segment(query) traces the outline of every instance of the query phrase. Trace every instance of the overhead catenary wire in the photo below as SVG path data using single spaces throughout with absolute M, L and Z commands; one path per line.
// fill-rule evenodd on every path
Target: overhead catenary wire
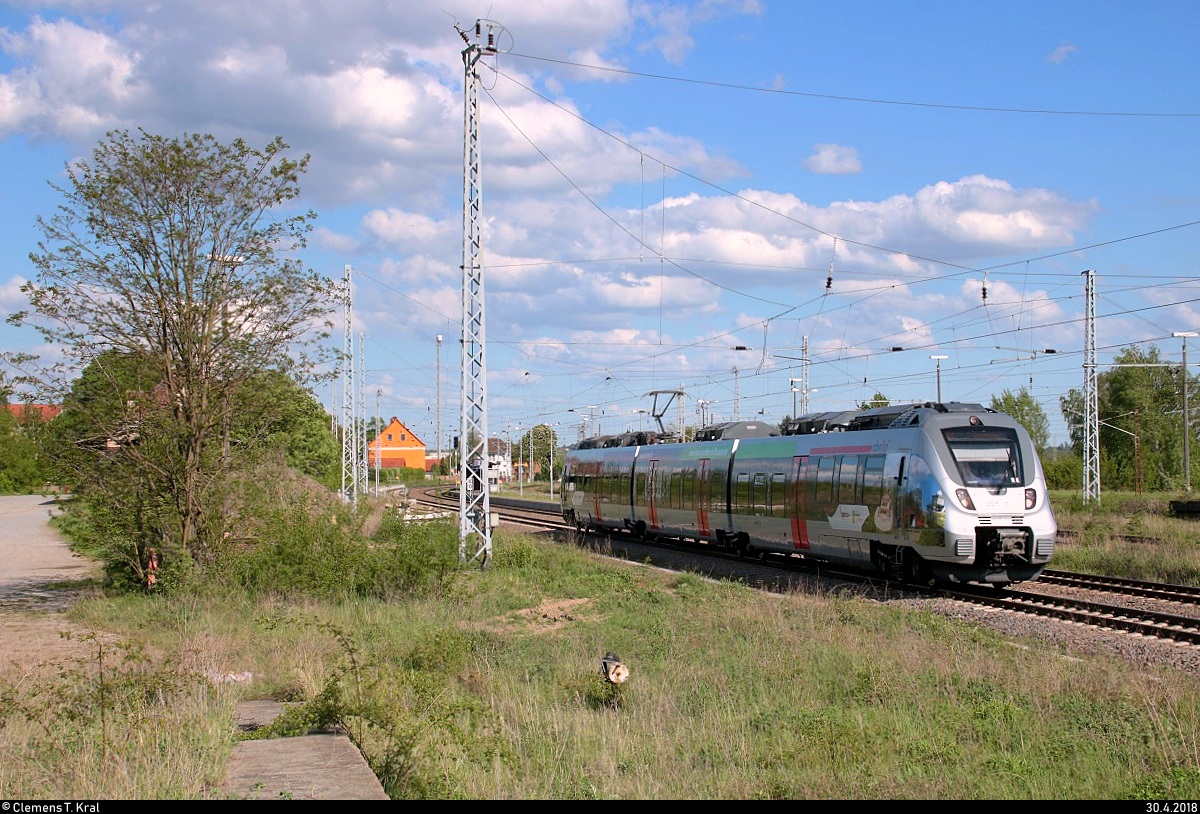
M 689 260 L 677 258 L 669 258 L 665 250 L 666 220 L 665 205 L 666 200 L 665 179 L 666 173 L 669 165 L 664 162 L 660 162 L 662 169 L 664 179 L 662 200 L 663 210 L 660 243 L 659 250 L 656 252 L 659 256 L 659 277 L 660 277 L 658 294 L 659 306 L 659 327 L 656 339 L 656 345 L 661 349 L 665 349 L 669 348 L 674 350 L 692 348 L 699 348 L 703 349 L 705 346 L 703 342 L 687 343 L 678 343 L 672 344 L 666 342 L 666 333 L 663 322 L 664 304 L 664 292 L 666 285 L 666 270 L 669 264 L 707 283 L 716 284 L 711 280 L 701 275 L 697 275 L 690 269 L 683 267 L 688 263 L 711 262 L 704 260 Z M 986 272 L 990 269 L 1002 269 L 1019 263 L 1023 263 L 1025 267 L 1025 279 L 1027 280 L 1030 275 L 1029 264 L 1031 260 L 1047 259 L 1067 255 L 1073 252 L 1080 251 L 1082 247 L 1074 247 L 1067 251 L 1043 255 L 1038 258 L 1027 258 L 1023 260 L 1000 264 L 979 268 L 972 268 L 965 266 L 959 266 L 955 264 L 945 264 L 941 261 L 931 258 L 924 258 L 907 254 L 908 253 L 898 252 L 913 259 L 946 266 L 947 268 L 958 269 L 958 270 L 945 275 L 924 277 L 921 281 L 912 280 L 906 280 L 890 284 L 879 290 L 894 290 L 899 287 L 915 285 L 922 281 L 944 280 L 951 276 L 966 275 L 982 273 L 983 277 L 983 282 L 981 288 L 981 301 L 991 309 L 1002 304 L 994 301 L 988 301 L 987 290 L 988 281 Z M 1022 296 L 1014 307 L 1022 311 L 1024 315 L 1020 320 L 1023 325 L 1026 316 L 1032 322 L 1032 316 L 1036 309 L 1045 306 L 1039 305 L 1035 305 L 1033 302 Z M 759 321 L 757 324 L 761 325 L 763 333 L 763 358 L 766 359 L 767 349 L 767 339 L 769 323 L 773 317 L 768 317 Z M 1141 236 L 1146 236 L 1160 233 L 1174 229 L 1178 229 L 1187 227 L 1197 225 L 1200 221 L 1178 225 L 1145 233 Z M 642 259 L 644 255 L 645 245 L 644 225 L 642 235 L 634 241 L 638 244 L 638 260 Z M 746 296 L 752 299 L 756 298 L 747 292 L 738 290 L 734 288 L 718 285 L 717 287 L 739 296 Z M 641 360 L 633 360 L 621 364 L 627 365 L 632 364 L 636 364 L 640 361 L 655 361 L 661 359 L 663 353 L 657 353 Z M 1128 236 L 1110 241 L 1105 241 L 1101 243 L 1093 244 L 1093 247 L 1108 245 L 1117 242 L 1133 239 L 1138 236 Z M 584 342 L 578 343 L 564 342 L 559 344 L 566 345 L 589 346 L 600 347 L 603 343 L 595 342 Z M 779 306 L 787 306 L 790 310 L 794 310 L 802 306 L 792 305 L 757 298 L 762 301 Z M 508 344 L 511 346 L 519 345 L 523 347 L 536 347 L 538 343 L 510 342 L 506 341 L 501 344 Z M 817 231 L 830 237 L 834 244 L 834 249 L 836 253 L 836 246 L 840 236 L 829 234 L 818 229 Z M 684 175 L 707 185 L 708 181 L 686 172 L 679 171 Z M 577 261 L 581 263 L 604 262 L 609 262 L 605 259 L 598 259 L 587 258 Z M 858 245 L 883 251 L 894 251 L 883 247 L 873 246 L 869 244 L 856 244 Z M 833 274 L 833 259 L 831 256 L 830 267 L 830 273 L 826 283 L 831 283 Z M 566 174 L 557 166 L 553 162 L 549 162 L 563 177 L 570 181 Z M 765 211 L 773 211 L 766 207 L 761 207 L 760 202 L 750 201 L 746 202 L 767 210 Z M 996 314 L 991 310 L 985 310 L 983 316 L 990 318 Z M 710 184 L 713 188 L 730 195 L 729 191 L 724 189 L 719 186 Z M 641 209 L 643 218 L 645 215 L 645 204 L 644 189 Z M 839 307 L 849 310 L 854 305 L 853 301 Z M 645 152 L 639 152 L 639 161 L 644 161 L 646 157 Z M 1114 312 L 1114 315 L 1128 313 L 1134 313 L 1135 310 Z M 604 211 L 595 201 L 591 201 L 599 210 Z M 1079 295 L 1074 294 L 1064 299 L 1072 299 Z M 960 316 L 971 313 L 969 310 L 960 313 Z M 840 268 L 838 272 L 847 273 L 852 273 Z M 626 347 L 637 348 L 636 344 L 628 345 L 627 343 Z M 581 191 L 579 187 L 572 182 L 572 186 Z M 808 228 L 813 228 L 806 224 L 800 224 Z M 1047 325 L 1060 324 L 1062 323 L 1047 323 Z M 955 330 L 955 326 L 951 325 L 950 330 Z M 983 108 L 971 108 L 969 107 L 965 109 L 985 109 Z M 1004 335 L 1001 333 L 996 333 L 995 336 Z M 1110 114 L 1113 115 L 1130 115 L 1128 114 Z M 956 343 L 962 341 L 968 341 L 967 340 L 956 340 Z M 523 132 L 520 134 L 528 139 Z M 1038 112 L 1036 111 L 1022 111 L 1025 112 Z M 760 370 L 763 366 L 760 361 Z M 1096 114 L 1099 115 L 1111 115 L 1109 114 Z M 587 367 L 584 363 L 581 367 Z M 595 127 L 588 122 L 589 126 Z M 827 288 L 832 287 L 827 284 Z M 1030 328 L 1034 327 L 1030 323 Z M 574 362 L 569 362 L 569 364 L 574 364 Z M 538 150 L 539 154 L 543 151 Z M 673 170 L 678 168 L 671 167 Z M 594 365 L 591 369 L 595 370 Z M 1045 326 L 1036 326 L 1040 328 Z M 497 74 L 501 73 L 497 70 Z M 604 132 L 601 128 L 597 128 Z M 533 146 L 537 149 L 536 145 Z

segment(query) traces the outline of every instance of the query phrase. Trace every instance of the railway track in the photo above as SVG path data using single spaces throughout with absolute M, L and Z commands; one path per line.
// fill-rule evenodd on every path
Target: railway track
M 891 585 L 885 593 L 893 596 L 898 589 L 918 595 L 938 596 L 967 604 L 1173 642 L 1194 647 L 1200 646 L 1200 588 L 1149 582 L 1047 569 L 1032 583 L 1022 583 L 1000 592 L 984 587 L 939 588 L 927 590 L 905 585 Z M 794 572 L 819 573 L 822 577 L 878 583 L 880 579 L 786 555 L 747 559 L 721 549 L 700 544 L 657 543 L 649 548 L 674 551 L 725 562 L 740 563 L 745 575 L 753 573 L 753 581 L 762 582 L 759 569 L 772 568 Z M 564 522 L 553 504 L 494 498 L 491 505 L 500 511 L 503 524 L 562 533 L 575 531 Z M 457 507 L 456 500 L 427 495 L 417 499 L 432 508 Z M 794 584 L 785 578 L 779 585 Z

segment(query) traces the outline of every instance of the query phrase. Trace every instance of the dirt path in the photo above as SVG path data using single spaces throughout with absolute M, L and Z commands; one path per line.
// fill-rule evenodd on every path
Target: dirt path
M 65 541 L 49 524 L 50 518 L 60 510 L 51 496 L 0 496 L 0 672 L 27 670 L 39 664 L 81 654 L 86 647 L 76 640 L 64 638 L 63 633 L 81 634 L 87 631 L 65 619 L 64 612 L 78 595 L 77 582 L 101 576 L 98 563 L 73 554 Z

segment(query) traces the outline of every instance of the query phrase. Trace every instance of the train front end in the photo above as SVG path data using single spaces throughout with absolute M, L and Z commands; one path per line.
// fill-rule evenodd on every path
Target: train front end
M 936 534 L 941 552 L 921 546 L 921 554 L 936 577 L 947 582 L 975 582 L 1000 586 L 1036 579 L 1053 555 L 1058 530 L 1040 460 L 1024 427 L 1007 415 L 989 412 L 939 416 L 925 426 L 932 453 L 927 457 L 933 478 L 927 482 L 928 496 L 924 514 L 934 534 L 922 535 L 930 544 Z

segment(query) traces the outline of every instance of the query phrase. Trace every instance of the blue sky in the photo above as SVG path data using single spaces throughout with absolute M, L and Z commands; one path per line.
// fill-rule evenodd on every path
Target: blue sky
M 553 0 L 405 2 L 45 2 L 10 0 L 0 5 L 0 317 L 22 308 L 37 216 L 52 213 L 64 162 L 89 154 L 110 128 L 140 128 L 166 136 L 199 131 L 264 147 L 276 135 L 312 158 L 301 203 L 319 213 L 305 263 L 333 279 L 353 267 L 355 341 L 362 335 L 368 415 L 397 416 L 434 448 L 439 400 L 443 439 L 457 430 L 462 281 L 463 41 L 454 28 L 491 20 L 500 53 L 481 65 L 481 122 L 489 421 L 490 434 L 515 437 L 536 422 L 554 423 L 565 442 L 577 438 L 584 414 L 603 433 L 650 425 L 651 391 L 684 389 L 685 420 L 778 419 L 792 412 L 806 343 L 809 410 L 845 410 L 881 391 L 895 402 L 936 398 L 938 355 L 943 399 L 985 403 L 1026 386 L 1050 417 L 1053 443 L 1067 440 L 1058 398 L 1083 384 L 1086 270 L 1094 270 L 1099 369 L 1130 344 L 1156 345 L 1168 361 L 1181 361 L 1179 331 L 1200 330 L 1200 60 L 1195 47 L 1200 5 L 1193 2 L 844 2 Z M 34 333 L 3 325 L 0 348 L 56 355 Z M 327 389 L 316 395 L 332 409 L 341 395 Z

